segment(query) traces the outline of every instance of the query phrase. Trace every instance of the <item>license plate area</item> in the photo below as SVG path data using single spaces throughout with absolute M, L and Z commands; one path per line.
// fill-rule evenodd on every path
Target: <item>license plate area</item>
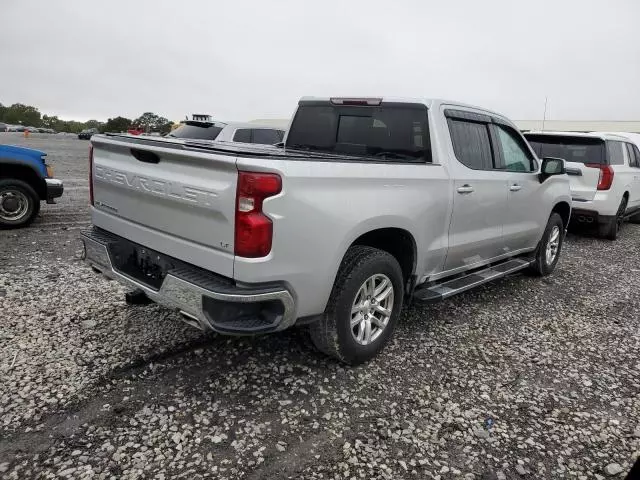
M 155 290 L 159 290 L 168 272 L 177 266 L 175 259 L 151 249 L 128 241 L 113 242 L 109 245 L 109 249 L 112 265 L 115 270 Z

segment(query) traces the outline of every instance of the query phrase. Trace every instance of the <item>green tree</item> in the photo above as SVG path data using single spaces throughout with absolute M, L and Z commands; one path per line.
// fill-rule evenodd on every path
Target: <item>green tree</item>
M 93 128 L 99 129 L 104 125 L 103 123 L 98 121 L 98 120 L 91 119 L 84 123 L 86 129 Z
M 148 133 L 154 131 L 162 133 L 168 133 L 171 129 L 172 123 L 166 118 L 158 115 L 151 112 L 145 112 L 138 118 L 133 122 L 134 126 L 138 127 L 142 129 Z
M 85 128 L 85 124 L 81 122 L 73 121 L 61 121 L 59 127 L 55 130 L 73 133 L 78 133 Z
M 32 126 L 37 127 L 41 126 L 41 115 L 38 109 L 32 106 L 17 103 L 5 108 L 7 109 L 4 112 L 4 122 L 11 124 L 21 124 L 27 126 Z
M 50 128 L 59 131 L 61 120 L 56 116 L 49 116 L 45 114 L 42 117 L 42 121 L 41 125 L 45 128 Z
M 133 122 L 130 119 L 120 116 L 113 118 L 109 118 L 102 128 L 101 132 L 125 132 L 131 128 Z

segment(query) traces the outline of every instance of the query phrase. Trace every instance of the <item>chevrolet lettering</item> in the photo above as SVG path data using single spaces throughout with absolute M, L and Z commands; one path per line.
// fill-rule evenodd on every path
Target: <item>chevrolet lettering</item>
M 175 199 L 208 207 L 214 206 L 216 196 L 215 192 L 210 191 L 192 186 L 182 184 L 178 182 L 149 177 L 108 168 L 96 165 L 94 171 L 94 177 L 96 181 L 101 181 L 162 197 L 169 197 Z

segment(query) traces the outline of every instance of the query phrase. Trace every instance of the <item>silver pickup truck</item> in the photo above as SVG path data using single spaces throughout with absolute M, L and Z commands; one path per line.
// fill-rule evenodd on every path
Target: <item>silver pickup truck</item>
M 555 270 L 572 207 L 563 160 L 550 158 L 540 161 L 511 121 L 498 113 L 454 102 L 379 98 L 302 98 L 281 148 L 205 144 L 184 140 L 137 138 L 118 135 L 93 136 L 90 164 L 92 229 L 82 233 L 86 260 L 94 269 L 131 287 L 150 300 L 179 311 L 186 321 L 200 328 L 230 334 L 252 334 L 279 331 L 295 325 L 308 325 L 312 341 L 322 351 L 352 365 L 371 359 L 389 341 L 406 301 L 433 302 L 523 269 L 544 276 Z

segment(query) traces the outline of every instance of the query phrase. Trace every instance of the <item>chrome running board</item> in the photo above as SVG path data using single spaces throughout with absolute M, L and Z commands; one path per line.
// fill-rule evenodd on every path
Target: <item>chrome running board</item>
M 498 279 L 527 268 L 531 263 L 530 259 L 516 258 L 492 265 L 492 266 L 479 270 L 439 283 L 433 284 L 427 287 L 419 287 L 414 291 L 413 300 L 417 303 L 429 303 L 439 301 L 454 295 L 476 287 L 485 283 Z

